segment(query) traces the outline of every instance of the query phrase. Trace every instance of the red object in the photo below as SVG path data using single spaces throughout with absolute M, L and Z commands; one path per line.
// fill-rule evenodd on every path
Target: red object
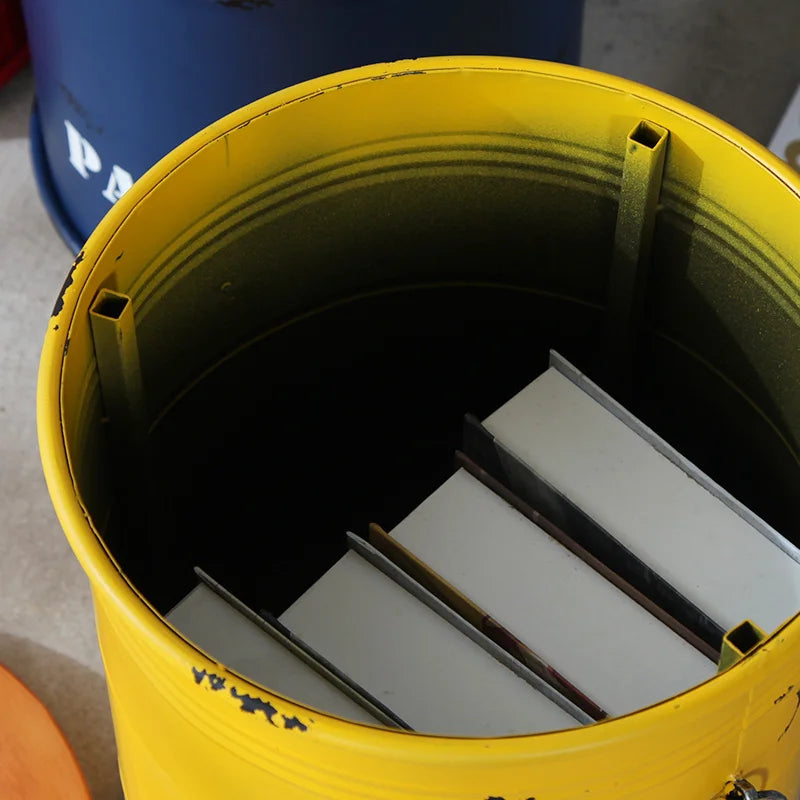
M 20 0 L 0 0 L 0 87 L 9 80 L 28 62 L 29 54 L 21 7 Z

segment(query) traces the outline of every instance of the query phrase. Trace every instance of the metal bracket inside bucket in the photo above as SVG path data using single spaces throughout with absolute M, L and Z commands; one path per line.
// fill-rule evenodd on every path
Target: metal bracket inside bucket
M 635 342 L 642 318 L 646 286 L 651 258 L 651 249 L 665 160 L 669 131 L 651 122 L 643 120 L 638 123 L 627 136 L 608 292 L 606 380 L 617 397 L 624 400 L 630 396 Z

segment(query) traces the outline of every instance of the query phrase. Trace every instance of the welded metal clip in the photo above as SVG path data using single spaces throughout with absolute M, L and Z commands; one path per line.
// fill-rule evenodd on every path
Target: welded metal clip
M 726 800 L 787 800 L 786 796 L 782 793 L 774 790 L 756 790 L 754 786 L 748 781 L 744 779 L 737 779 L 726 783 Z

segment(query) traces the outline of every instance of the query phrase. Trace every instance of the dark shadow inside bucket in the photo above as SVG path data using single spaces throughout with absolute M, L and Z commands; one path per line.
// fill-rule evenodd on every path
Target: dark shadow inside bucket
M 155 414 L 147 474 L 138 494 L 150 511 L 142 524 L 117 509 L 104 535 L 127 575 L 160 612 L 167 612 L 197 582 L 191 568 L 199 565 L 252 607 L 279 614 L 344 553 L 346 530 L 364 534 L 370 521 L 390 530 L 452 473 L 464 413 L 487 416 L 545 369 L 552 347 L 593 378 L 600 380 L 606 282 L 612 254 L 616 202 L 602 192 L 523 181 L 436 177 L 435 182 L 379 183 L 309 205 L 234 235 L 173 288 L 142 326 L 142 357 L 146 380 L 183 369 L 178 360 L 160 359 L 159 336 L 181 337 L 183 347 L 192 348 L 191 314 L 204 320 L 203 335 L 216 342 L 202 365 Z M 722 248 L 682 212 L 666 205 L 657 219 L 647 313 L 637 344 L 631 410 L 757 513 L 796 542 L 798 467 L 792 444 L 799 425 L 788 404 L 778 408 L 709 289 L 685 279 L 691 270 L 704 270 L 729 287 L 739 281 L 744 290 L 728 293 L 727 302 L 749 307 L 764 291 L 727 261 Z M 791 350 L 799 336 L 788 317 L 770 303 L 770 329 Z M 187 321 L 155 335 L 147 326 L 185 310 Z M 271 280 L 293 270 L 296 278 L 278 293 Z
M 177 512 L 173 527 L 184 532 L 168 560 L 180 569 L 172 574 L 188 577 L 187 542 L 194 560 L 253 605 L 280 613 L 345 552 L 344 533 L 349 530 L 365 535 L 370 521 L 392 528 L 453 472 L 454 452 L 461 444 L 462 416 L 467 410 L 484 417 L 546 368 L 548 345 L 575 352 L 575 339 L 592 340 L 597 315 L 579 314 L 566 303 L 502 289 L 441 287 L 392 292 L 336 307 L 262 339 L 212 373 L 166 417 L 157 434 L 161 485 L 170 487 L 160 518 Z M 188 588 L 183 580 L 162 601 L 166 608 Z

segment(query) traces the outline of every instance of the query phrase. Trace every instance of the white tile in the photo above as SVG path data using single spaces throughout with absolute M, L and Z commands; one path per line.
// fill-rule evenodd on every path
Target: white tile
M 354 553 L 350 551 L 280 617 L 282 623 L 393 710 L 414 729 L 423 732 L 456 735 L 490 736 L 568 728 L 578 725 L 572 717 L 502 665 L 447 622 Z
M 460 470 L 393 530 L 390 534 L 480 606 L 610 714 L 618 715 L 655 703 L 714 676 L 715 665 L 605 579 L 465 471 Z
M 271 690 L 302 703 L 342 717 L 375 725 L 373 717 L 352 699 L 340 691 L 277 641 L 241 614 L 205 585 L 201 584 L 191 591 L 166 617 L 183 635 L 209 654 L 215 660 Z
M 800 565 L 788 556 L 623 423 L 552 367 L 487 419 L 484 426 L 508 448 L 566 496 L 724 628 L 729 629 L 748 617 L 769 632 L 800 610 Z

